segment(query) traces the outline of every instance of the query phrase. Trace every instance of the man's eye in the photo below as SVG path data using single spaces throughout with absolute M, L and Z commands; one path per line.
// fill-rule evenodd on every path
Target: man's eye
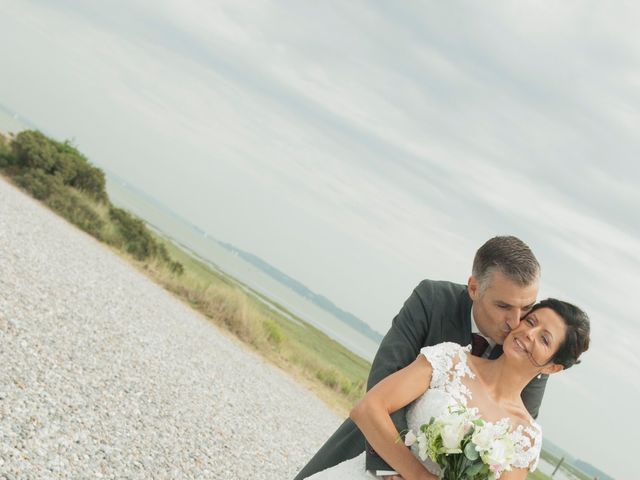
M 545 346 L 549 346 L 549 342 L 547 338 L 546 337 L 542 337 L 543 342 Z
M 527 318 L 526 320 L 529 325 L 533 326 L 534 324 L 533 320 L 531 318 Z

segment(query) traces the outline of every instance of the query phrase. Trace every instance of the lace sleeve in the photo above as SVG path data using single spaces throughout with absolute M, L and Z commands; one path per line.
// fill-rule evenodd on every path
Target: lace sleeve
M 426 357 L 432 367 L 432 375 L 430 384 L 430 388 L 441 388 L 445 386 L 449 379 L 449 373 L 453 366 L 453 357 L 458 353 L 460 346 L 450 342 L 445 342 L 432 346 L 428 346 L 421 349 L 420 354 Z
M 452 386 L 452 382 L 460 389 L 461 385 L 457 385 L 462 377 L 467 375 L 473 378 L 473 374 L 466 364 L 466 354 L 470 351 L 468 347 L 462 347 L 455 343 L 449 342 L 446 342 L 435 345 L 422 348 L 420 354 L 425 356 L 432 367 L 432 375 L 430 384 L 430 388 L 443 388 L 449 391 Z
M 542 445 L 542 433 L 541 428 L 536 422 L 532 422 L 529 426 L 520 425 L 511 433 L 513 442 L 515 446 L 515 459 L 512 465 L 517 468 L 528 468 L 532 473 L 537 467 Z

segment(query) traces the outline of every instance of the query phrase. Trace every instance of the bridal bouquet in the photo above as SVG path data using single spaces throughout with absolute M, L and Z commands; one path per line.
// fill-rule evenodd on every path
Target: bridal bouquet
M 418 433 L 409 430 L 404 439 L 405 445 L 411 446 L 417 443 L 418 456 L 424 461 L 429 458 L 440 466 L 440 478 L 444 480 L 476 480 L 485 479 L 494 480 L 499 478 L 503 471 L 511 469 L 511 465 L 515 458 L 516 450 L 507 419 L 496 423 L 486 422 L 478 417 L 476 408 L 468 409 L 461 405 L 450 407 L 448 413 L 436 418 L 432 417 L 429 423 L 421 425 Z

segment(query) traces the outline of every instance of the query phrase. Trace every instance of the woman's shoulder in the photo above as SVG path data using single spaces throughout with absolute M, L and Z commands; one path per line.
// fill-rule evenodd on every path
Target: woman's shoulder
M 542 430 L 540 426 L 528 413 L 525 408 L 525 413 L 514 420 L 511 436 L 515 449 L 515 457 L 513 465 L 518 468 L 526 468 L 532 471 L 536 469 L 541 451 L 542 445 Z
M 475 377 L 474 373 L 470 370 L 467 364 L 467 354 L 470 353 L 470 346 L 464 347 L 458 344 L 451 342 L 444 342 L 436 345 L 425 347 L 421 349 L 420 354 L 425 356 L 432 368 L 432 373 L 430 385 L 431 388 L 444 388 L 449 390 L 454 393 L 458 390 L 464 390 L 464 397 L 468 392 L 461 382 L 462 378 L 466 376 L 473 378 Z
M 435 371 L 446 373 L 459 364 L 464 364 L 466 367 L 466 358 L 472 349 L 470 345 L 464 347 L 454 342 L 443 342 L 438 344 L 424 347 L 420 350 L 420 354 L 425 356 Z
M 462 346 L 454 342 L 444 342 L 433 345 L 424 347 L 419 352 L 428 358 L 433 357 L 447 357 L 451 359 L 458 358 L 463 359 L 471 350 L 471 345 Z

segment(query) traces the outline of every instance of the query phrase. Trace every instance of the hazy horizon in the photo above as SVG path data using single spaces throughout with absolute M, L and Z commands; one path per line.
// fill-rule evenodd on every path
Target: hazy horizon
M 593 340 L 582 364 L 550 380 L 539 419 L 547 436 L 562 447 L 615 477 L 629 478 L 640 472 L 620 445 L 632 445 L 635 438 L 627 416 L 640 398 L 640 387 L 635 381 L 640 363 L 636 345 L 640 322 L 626 304 L 633 298 L 640 268 L 640 226 L 636 211 L 640 201 L 640 142 L 637 138 L 640 47 L 634 38 L 640 7 L 620 2 L 601 4 L 430 2 L 384 3 L 214 2 L 90 2 L 5 0 L 0 21 L 0 50 L 3 60 L 0 102 L 59 139 L 71 138 L 93 163 L 129 181 L 205 231 L 258 256 L 383 332 L 417 283 L 424 278 L 467 282 L 475 249 L 496 234 L 516 234 L 532 247 L 544 269 L 540 297 L 557 296 L 581 305 L 592 317 Z

